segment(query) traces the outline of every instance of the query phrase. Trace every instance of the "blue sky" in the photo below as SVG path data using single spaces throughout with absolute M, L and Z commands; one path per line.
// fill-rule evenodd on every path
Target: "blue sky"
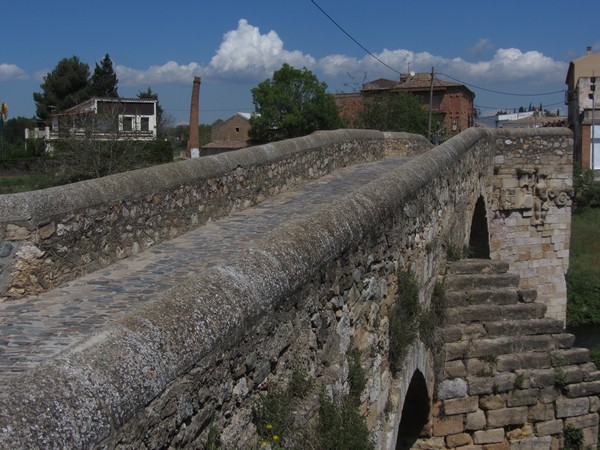
M 119 81 L 120 96 L 132 97 L 149 86 L 158 94 L 161 105 L 176 123 L 188 121 L 192 81 L 195 74 L 202 77 L 200 97 L 200 122 L 210 123 L 219 118 L 226 118 L 239 111 L 253 111 L 250 89 L 268 77 L 285 62 L 299 68 L 305 66 L 327 83 L 331 92 L 353 91 L 353 79 L 360 83 L 381 77 L 396 79 L 399 75 L 368 55 L 328 19 L 311 0 L 271 0 L 212 2 L 180 0 L 115 1 L 57 0 L 53 1 L 3 2 L 1 9 L 0 100 L 8 104 L 10 117 L 35 115 L 32 93 L 40 90 L 44 74 L 53 69 L 60 59 L 75 55 L 92 68 L 107 52 L 113 61 Z M 541 103 L 553 110 L 564 107 L 564 94 L 516 96 L 489 92 L 539 94 L 564 90 L 568 62 L 584 55 L 587 45 L 600 52 L 600 30 L 593 22 L 600 15 L 600 2 L 592 1 L 575 7 L 563 2 L 530 0 L 493 2 L 464 0 L 458 2 L 438 1 L 395 1 L 315 0 L 317 4 L 362 45 L 398 72 L 430 72 L 432 65 L 437 72 L 470 84 L 476 95 L 475 101 L 483 116 L 492 114 L 498 109 L 509 109 Z

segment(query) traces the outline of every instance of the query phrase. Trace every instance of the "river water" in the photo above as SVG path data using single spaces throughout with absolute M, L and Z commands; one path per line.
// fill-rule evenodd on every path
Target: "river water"
M 600 325 L 590 325 L 592 326 L 571 327 L 567 327 L 567 332 L 575 335 L 575 347 L 581 347 L 590 349 L 596 348 L 600 348 Z

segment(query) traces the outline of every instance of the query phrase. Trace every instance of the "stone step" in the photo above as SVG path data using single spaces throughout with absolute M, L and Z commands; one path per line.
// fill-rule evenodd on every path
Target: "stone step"
M 480 289 L 453 291 L 447 291 L 446 294 L 447 307 L 451 308 L 455 307 L 486 304 L 504 305 L 513 304 L 517 304 L 520 299 L 518 292 L 513 288 L 509 288 L 507 289 Z
M 498 358 L 502 355 L 510 355 L 540 352 L 546 354 L 555 354 L 563 358 L 566 364 L 581 364 L 589 361 L 589 354 L 585 353 L 584 349 L 562 349 L 563 342 L 560 335 L 544 334 L 540 335 L 518 336 L 505 336 L 493 338 L 484 338 L 447 343 L 445 345 L 445 358 L 446 362 L 459 360 L 466 360 L 470 358 L 479 358 L 487 361 Z M 568 356 L 561 356 L 564 354 Z
M 448 263 L 448 274 L 492 274 L 490 273 L 498 274 L 507 273 L 509 269 L 509 264 L 502 261 L 494 261 L 482 259 L 465 259 Z
M 540 318 L 531 320 L 511 320 L 490 322 L 484 324 L 488 337 L 513 336 L 519 336 L 562 333 L 563 329 L 563 324 L 562 320 L 547 318 Z
M 544 318 L 546 310 L 546 306 L 539 303 L 517 303 L 519 304 L 504 305 L 488 304 L 449 308 L 446 313 L 446 325 L 468 324 L 476 322 L 480 322 L 489 323 L 497 321 L 518 320 L 527 320 Z
M 445 343 L 465 341 L 471 341 L 475 339 L 533 335 L 548 334 L 552 335 L 556 338 L 560 338 L 557 342 L 558 348 L 570 348 L 573 342 L 570 334 L 563 333 L 563 326 L 562 321 L 556 319 L 546 318 L 531 320 L 512 320 L 466 324 L 447 325 L 442 331 L 442 336 Z
M 492 273 L 490 274 L 451 274 L 446 276 L 445 283 L 446 291 L 464 291 L 469 292 L 478 289 L 505 289 L 512 288 L 517 289 L 520 277 L 517 274 L 507 273 L 498 274 Z

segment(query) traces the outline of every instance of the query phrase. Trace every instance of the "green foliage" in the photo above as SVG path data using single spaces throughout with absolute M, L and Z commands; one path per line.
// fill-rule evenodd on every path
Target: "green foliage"
M 600 348 L 592 348 L 594 349 L 590 349 L 590 361 L 594 363 L 598 369 L 599 367 L 600 369 Z
M 587 169 L 583 170 L 580 166 L 575 166 L 573 180 L 574 184 L 575 202 L 578 207 L 592 206 L 596 207 L 600 206 L 600 183 L 595 180 L 594 176 L 594 171 L 591 169 Z
M 393 373 L 397 374 L 400 369 L 408 347 L 413 343 L 417 336 L 419 327 L 419 315 L 421 311 L 419 300 L 419 287 L 413 272 L 398 272 L 398 300 L 397 304 L 390 315 L 389 334 L 389 351 L 390 367 Z
M 130 141 L 120 140 L 94 141 L 73 139 L 55 140 L 53 156 L 62 165 L 63 171 L 60 176 L 59 183 L 71 182 L 100 177 L 172 161 L 173 156 L 170 144 L 166 141 Z
M 309 394 L 312 388 L 312 380 L 305 374 L 299 371 L 294 371 L 290 382 L 286 388 L 276 385 L 272 385 L 266 395 L 262 396 L 255 404 L 253 408 L 253 422 L 261 439 L 276 448 L 284 446 L 287 441 L 294 442 L 303 431 L 293 416 L 293 412 L 298 403 Z
M 426 136 L 428 131 L 428 113 L 424 108 L 420 99 L 411 93 L 390 93 L 383 95 L 378 95 L 365 99 L 363 110 L 359 116 L 358 123 L 358 128 L 374 129 L 382 131 L 393 131 L 415 133 Z M 437 124 L 441 123 L 441 119 L 436 113 L 433 122 Z
M 564 388 L 566 385 L 566 374 L 565 370 L 561 367 L 554 367 L 554 372 L 555 386 L 560 389 Z
M 0 178 L 0 194 L 4 194 L 24 192 L 51 187 L 56 184 L 54 174 L 46 173 L 41 174 L 25 175 L 21 176 L 5 177 Z
M 350 398 L 353 399 L 357 407 L 360 403 L 360 396 L 366 386 L 367 382 L 365 372 L 361 364 L 360 357 L 361 359 L 360 351 L 357 349 L 352 349 L 348 354 L 349 371 L 348 376 L 349 389 L 350 393 Z
M 364 419 L 360 414 L 358 407 L 351 397 L 343 398 L 338 406 L 325 395 L 322 395 L 320 401 L 320 407 L 317 425 L 317 448 L 321 450 L 337 450 L 341 449 L 350 450 L 367 450 L 375 448 L 369 439 L 369 432 Z
M 419 285 L 413 273 L 400 271 L 398 275 L 398 300 L 389 318 L 389 357 L 390 367 L 394 376 L 400 370 L 408 348 L 418 336 L 428 348 L 432 349 L 436 355 L 441 348 L 437 332 L 445 320 L 447 302 L 443 283 L 437 282 L 434 286 L 429 309 L 423 310 L 419 301 Z
M 220 450 L 220 432 L 214 423 L 210 425 L 208 433 L 207 440 L 205 447 L 204 446 L 205 450 Z
M 564 450 L 583 450 L 584 437 L 583 432 L 581 429 L 568 425 L 564 431 Z
M 447 261 L 458 261 L 467 258 L 471 257 L 473 253 L 473 249 L 468 246 L 459 246 L 448 242 L 447 247 Z
M 117 91 L 118 87 L 118 80 L 113 68 L 113 63 L 109 55 L 107 53 L 98 65 L 96 62 L 94 72 L 92 75 L 88 94 L 89 98 L 94 97 L 99 97 L 118 98 L 119 96 Z
M 315 75 L 308 69 L 298 70 L 285 63 L 280 69 L 274 72 L 272 80 L 266 80 L 251 90 L 256 113 L 251 117 L 249 135 L 252 140 L 259 142 L 269 142 L 307 135 L 317 130 L 337 129 L 341 124 L 333 96 L 326 92 L 327 85 L 319 81 Z
M 515 383 L 515 387 L 518 389 L 522 389 L 524 385 L 524 374 L 522 373 L 518 373 L 516 376 Z
M 2 150 L 0 153 L 0 158 L 5 159 L 27 158 L 31 157 L 40 156 L 44 153 L 44 144 L 42 139 L 33 139 L 25 140 L 25 130 L 34 128 L 38 124 L 36 120 L 23 117 L 15 117 L 0 123 L 2 139 Z
M 42 92 L 34 92 L 33 97 L 36 104 L 36 116 L 43 120 L 47 120 L 52 112 L 56 112 L 63 111 L 87 99 L 89 94 L 88 89 L 90 82 L 90 72 L 88 64 L 81 62 L 78 57 L 74 56 L 60 60 L 55 68 L 44 77 L 44 81 L 41 85 Z
M 600 208 L 588 208 L 580 209 L 578 214 L 572 215 L 572 226 L 570 252 L 570 265 L 567 277 L 567 293 L 568 297 L 567 310 L 567 325 L 574 326 L 600 324 Z

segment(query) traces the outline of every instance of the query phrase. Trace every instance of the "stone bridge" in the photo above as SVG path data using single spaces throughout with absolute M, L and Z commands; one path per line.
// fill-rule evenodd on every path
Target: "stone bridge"
M 567 130 L 469 130 L 436 148 L 417 135 L 358 130 L 327 132 L 207 158 L 176 163 L 40 191 L 0 196 L 0 374 L 0 448 L 253 448 L 264 443 L 292 448 L 342 448 L 364 430 L 374 448 L 559 449 L 571 438 L 597 445 L 600 376 L 585 349 L 572 348 L 574 336 L 564 333 L 572 187 L 572 137 Z M 324 434 L 339 444 L 326 446 Z

